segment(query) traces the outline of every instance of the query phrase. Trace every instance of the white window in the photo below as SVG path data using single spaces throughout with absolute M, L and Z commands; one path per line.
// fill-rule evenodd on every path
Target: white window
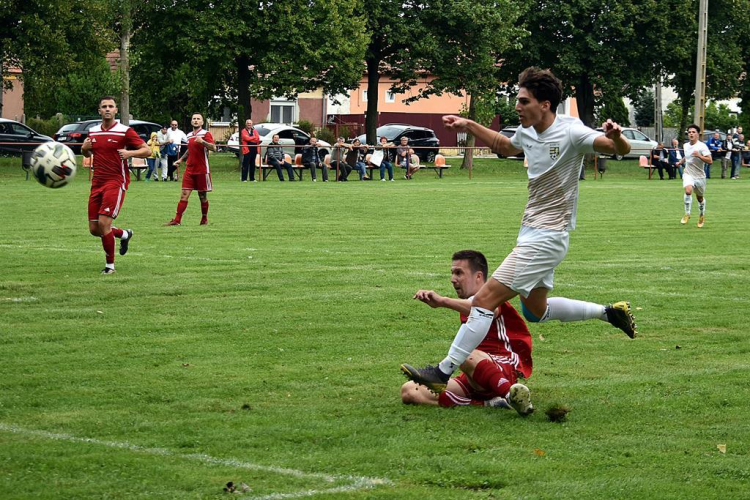
M 295 122 L 295 101 L 283 101 L 279 100 L 271 102 L 271 123 L 281 123 L 290 125 Z
M 368 92 L 367 90 L 363 90 L 362 93 L 362 101 L 364 102 L 368 102 Z
M 390 91 L 386 91 L 385 98 L 385 102 L 388 103 L 395 103 L 395 95 L 394 93 Z

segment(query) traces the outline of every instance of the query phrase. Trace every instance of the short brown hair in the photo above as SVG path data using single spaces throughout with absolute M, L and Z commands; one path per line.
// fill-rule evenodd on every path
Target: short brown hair
M 698 134 L 702 133 L 701 132 L 701 128 L 698 125 L 694 124 L 692 124 L 687 127 L 687 130 L 690 130 L 691 128 L 695 129 Z
M 102 101 L 107 100 L 111 100 L 115 102 L 115 104 L 117 103 L 116 98 L 112 96 L 107 95 L 105 96 L 100 97 L 98 105 L 101 106 Z
M 562 82 L 549 70 L 543 70 L 537 67 L 529 67 L 522 72 L 519 76 L 519 86 L 526 89 L 539 101 L 549 101 L 551 111 L 555 114 L 562 98 Z
M 452 259 L 453 261 L 460 260 L 465 260 L 469 263 L 469 267 L 473 273 L 481 272 L 485 281 L 488 279 L 488 264 L 485 256 L 481 252 L 473 250 L 461 250 L 453 254 Z

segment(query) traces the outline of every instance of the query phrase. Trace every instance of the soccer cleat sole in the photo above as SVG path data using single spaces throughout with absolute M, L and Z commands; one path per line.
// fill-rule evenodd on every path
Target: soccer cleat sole
M 115 274 L 115 269 L 109 268 L 104 268 L 101 272 L 102 275 L 108 275 Z
M 705 220 L 703 216 L 701 216 L 698 221 L 697 226 L 698 228 L 702 228 L 704 226 Z
M 430 381 L 423 378 L 419 372 L 419 370 L 407 364 L 402 364 L 400 368 L 401 372 L 410 380 L 420 385 L 427 387 L 429 390 L 438 395 L 444 391 L 447 386 L 447 382 Z
M 518 412 L 522 416 L 527 416 L 534 412 L 534 408 L 531 402 L 529 389 L 524 384 L 515 384 L 511 386 L 507 400 L 510 406 Z
M 624 332 L 632 339 L 637 336 L 637 326 L 631 311 L 631 303 L 626 301 L 622 301 L 613 304 L 607 307 L 607 316 L 608 320 L 614 327 L 618 328 Z

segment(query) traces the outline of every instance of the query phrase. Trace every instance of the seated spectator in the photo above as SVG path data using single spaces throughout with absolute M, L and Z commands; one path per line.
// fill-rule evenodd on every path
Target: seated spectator
M 343 137 L 338 137 L 336 144 L 332 147 L 331 154 L 331 168 L 338 170 L 338 176 L 337 180 L 341 182 L 348 180 L 348 176 L 352 169 L 352 167 L 347 163 L 346 158 L 347 154 L 353 147 L 349 144 L 345 143 Z
M 656 148 L 651 151 L 651 163 L 658 169 L 660 180 L 664 180 L 664 170 L 666 170 L 668 175 L 668 179 L 673 179 L 675 175 L 671 166 L 668 160 L 668 152 L 664 148 L 663 142 L 659 142 Z
M 672 141 L 672 148 L 669 149 L 669 163 L 674 173 L 679 173 L 680 177 L 683 178 L 683 168 L 680 162 L 684 156 L 684 151 L 680 148 L 678 139 L 674 138 Z
M 349 166 L 353 167 L 353 169 L 358 171 L 360 180 L 370 180 L 370 178 L 366 172 L 366 157 L 368 146 L 362 145 L 360 139 L 353 139 L 352 148 L 346 157 L 346 161 Z
M 272 142 L 268 145 L 266 153 L 266 164 L 275 168 L 280 181 L 285 181 L 281 170 L 282 166 L 287 170 L 289 181 L 294 181 L 294 175 L 291 164 L 285 160 L 285 154 L 283 149 L 279 142 L 279 135 L 275 134 L 272 138 Z
M 374 152 L 370 159 L 370 164 L 379 167 L 380 171 L 380 180 L 385 182 L 385 172 L 388 171 L 389 181 L 393 181 L 393 166 L 390 160 L 390 156 L 387 149 L 393 148 L 394 144 L 388 142 L 386 137 L 380 137 L 379 145 L 374 147 Z
M 406 168 L 405 178 L 409 181 L 412 177 L 413 173 L 417 171 L 419 167 L 412 164 L 411 156 L 415 152 L 408 145 L 408 137 L 402 137 L 399 145 L 397 148 L 397 153 L 396 160 L 399 166 Z
M 748 140 L 745 148 L 743 152 L 743 159 L 742 166 L 750 167 L 750 140 Z
M 310 137 L 308 145 L 303 148 L 301 153 L 303 166 L 310 169 L 312 181 L 316 183 L 317 168 L 320 168 L 322 174 L 323 182 L 328 182 L 328 171 L 327 167 L 320 159 L 319 150 L 316 137 Z

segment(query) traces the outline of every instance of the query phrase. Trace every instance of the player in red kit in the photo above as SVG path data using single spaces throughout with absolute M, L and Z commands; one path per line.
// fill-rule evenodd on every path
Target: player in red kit
M 101 274 L 113 274 L 115 270 L 115 237 L 120 239 L 120 255 L 125 255 L 133 235 L 133 230 L 125 230 L 112 226 L 113 221 L 119 214 L 129 185 L 130 175 L 127 160 L 133 157 L 146 158 L 151 155 L 150 148 L 133 129 L 116 121 L 117 107 L 114 97 L 106 96 L 100 99 L 98 111 L 102 119 L 102 123 L 90 129 L 88 138 L 84 141 L 81 150 L 84 157 L 92 158 L 93 174 L 88 210 L 89 229 L 91 234 L 101 238 L 106 258 L 106 265 Z
M 193 190 L 197 190 L 201 204 L 202 217 L 199 225 L 209 224 L 207 217 L 209 206 L 207 192 L 212 191 L 212 187 L 209 162 L 209 151 L 215 152 L 217 148 L 211 133 L 203 129 L 204 118 L 201 113 L 193 113 L 191 120 L 193 131 L 187 135 L 188 145 L 187 149 L 183 156 L 174 163 L 175 166 L 186 160 L 186 169 L 183 177 L 181 197 L 178 204 L 175 218 L 164 225 L 171 226 L 177 226 L 181 224 L 182 216 L 187 207 L 190 194 Z
M 442 407 L 473 405 L 501 408 L 512 408 L 524 416 L 533 412 L 529 391 L 526 386 L 517 382 L 519 376 L 527 378 L 532 374 L 532 340 L 525 323 L 518 313 L 509 303 L 504 302 L 496 310 L 492 326 L 482 341 L 461 366 L 462 374 L 448 381 L 446 389 L 436 395 L 426 387 L 410 380 L 401 387 L 402 401 L 406 404 L 438 405 Z M 485 255 L 473 250 L 462 250 L 454 254 L 451 269 L 451 282 L 459 298 L 444 297 L 432 290 L 419 290 L 414 297 L 434 308 L 444 307 L 460 312 L 462 324 L 466 322 L 471 309 L 472 299 L 486 281 L 488 267 Z

